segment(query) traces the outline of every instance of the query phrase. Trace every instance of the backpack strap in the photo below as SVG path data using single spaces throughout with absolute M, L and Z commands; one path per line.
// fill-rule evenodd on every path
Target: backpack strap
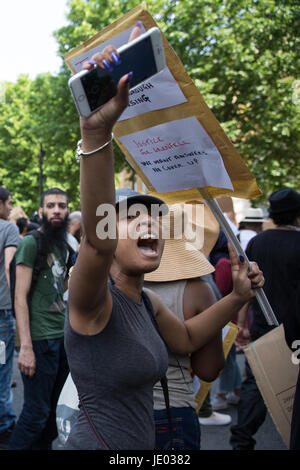
M 33 268 L 32 279 L 30 289 L 28 295 L 28 299 L 32 298 L 31 297 L 40 272 L 42 270 L 48 268 L 47 260 L 48 252 L 44 242 L 43 233 L 39 230 L 36 229 L 31 231 L 25 236 L 32 235 L 36 241 L 37 247 L 37 253 Z M 15 295 L 16 273 L 16 261 L 15 254 L 11 261 L 9 269 L 11 302 L 12 306 L 13 315 L 15 316 L 15 307 L 14 303 Z M 66 248 L 68 251 L 68 258 L 66 263 L 67 271 L 67 276 L 70 269 L 75 263 L 77 256 L 77 254 L 69 244 L 65 241 Z
M 24 236 L 32 235 L 36 241 L 37 247 L 37 255 L 34 264 L 33 268 L 32 279 L 29 291 L 27 298 L 30 299 L 32 295 L 33 289 L 38 277 L 38 275 L 43 266 L 46 268 L 47 253 L 43 253 L 41 249 L 41 232 L 35 229 L 31 231 Z M 11 301 L 13 314 L 15 317 L 15 296 L 16 274 L 16 256 L 15 254 L 10 264 L 10 287 Z
M 27 236 L 31 235 L 35 239 L 37 246 L 37 253 L 35 261 L 33 268 L 32 279 L 29 295 L 29 298 L 32 294 L 33 290 L 38 278 L 40 271 L 47 268 L 47 259 L 48 253 L 45 246 L 45 243 L 43 243 L 43 234 L 38 230 L 37 229 L 30 231 Z
M 32 230 L 27 234 L 33 236 L 37 244 L 37 255 L 33 269 L 32 280 L 30 291 L 30 295 L 31 295 L 35 284 L 37 281 L 40 272 L 44 269 L 48 269 L 47 259 L 49 252 L 46 245 L 44 241 L 44 237 L 43 233 L 39 230 Z M 65 245 L 68 252 L 68 258 L 66 264 L 67 270 L 67 274 L 72 266 L 75 264 L 76 258 L 76 253 L 69 244 L 65 240 Z

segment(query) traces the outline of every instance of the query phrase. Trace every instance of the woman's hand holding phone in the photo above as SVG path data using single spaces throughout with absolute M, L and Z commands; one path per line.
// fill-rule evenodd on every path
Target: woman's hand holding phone
M 114 125 L 124 110 L 128 106 L 129 86 L 131 76 L 130 72 L 119 80 L 117 90 L 117 94 L 106 103 L 97 111 L 88 117 L 80 117 L 83 145 L 85 147 L 87 139 L 92 140 L 94 146 L 96 135 L 103 129 L 105 136 L 110 135 Z M 86 70 L 91 70 L 96 65 L 104 69 L 110 66 L 113 67 L 118 67 L 118 52 L 111 44 L 99 53 L 95 54 L 90 62 L 85 62 L 82 68 Z M 130 34 L 129 42 L 133 40 L 139 36 L 141 32 L 141 26 L 138 22 Z M 84 150 L 88 151 L 88 147 Z

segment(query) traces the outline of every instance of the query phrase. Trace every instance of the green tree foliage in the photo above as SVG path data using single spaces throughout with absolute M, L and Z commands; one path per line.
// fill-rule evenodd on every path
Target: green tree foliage
M 181 60 L 211 109 L 255 176 L 265 198 L 267 193 L 285 185 L 299 189 L 300 160 L 299 155 L 300 95 L 297 103 L 295 91 L 296 79 L 300 80 L 300 9 L 296 2 L 289 0 L 206 0 L 200 3 L 193 0 L 148 0 L 147 6 Z M 21 75 L 16 84 L 6 84 L 6 104 L 0 105 L 0 180 L 5 181 L 18 202 L 24 202 L 23 206 L 31 210 L 35 208 L 38 200 L 38 158 L 41 142 L 46 153 L 44 165 L 45 187 L 55 184 L 67 190 L 74 206 L 79 205 L 78 166 L 74 159 L 74 150 L 79 136 L 78 117 L 67 86 L 70 73 L 64 63 L 58 76 L 42 75 L 32 81 Z M 55 32 L 60 57 L 87 39 L 140 3 L 134 0 L 69 0 L 67 17 L 69 24 Z M 116 166 L 119 171 L 125 164 L 124 155 L 116 148 Z
M 12 193 L 15 205 L 20 205 L 29 215 L 38 208 L 39 200 L 39 158 L 41 145 L 45 153 L 43 171 L 44 176 L 43 190 L 53 186 L 58 186 L 67 191 L 74 206 L 78 203 L 79 193 L 78 189 L 79 169 L 74 157 L 74 151 L 79 134 L 78 127 L 78 118 L 70 99 L 69 92 L 66 85 L 66 75 L 62 72 L 57 75 L 45 74 L 38 76 L 33 80 L 29 80 L 27 76 L 21 74 L 15 84 L 5 83 L 5 102 L 0 105 L 0 146 L 1 154 L 0 177 L 1 183 L 5 184 Z

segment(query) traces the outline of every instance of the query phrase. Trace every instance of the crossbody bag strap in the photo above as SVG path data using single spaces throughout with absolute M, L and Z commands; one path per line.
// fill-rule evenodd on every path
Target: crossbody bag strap
M 170 409 L 169 394 L 168 388 L 167 379 L 166 375 L 160 380 L 163 391 L 165 402 L 167 412 L 168 422 L 171 444 L 172 449 L 174 449 L 174 445 L 173 430 L 171 413 Z M 155 315 L 152 304 L 148 296 L 144 290 L 142 290 L 142 296 L 147 312 L 148 312 L 154 326 L 169 352 L 169 349 L 164 339 L 161 334 Z M 114 285 L 115 281 L 109 273 L 109 279 L 111 284 Z M 93 427 L 95 429 L 93 424 L 89 418 L 83 406 L 86 415 L 90 423 Z M 96 430 L 93 431 L 97 433 L 98 434 Z
M 160 380 L 164 395 L 165 402 L 167 413 L 169 429 L 171 444 L 172 449 L 174 449 L 174 442 L 173 433 L 172 418 L 170 408 L 169 393 L 167 379 L 166 374 Z M 152 304 L 148 296 L 144 290 L 142 292 L 142 297 L 147 310 L 154 325 L 158 333 L 165 345 L 168 351 L 170 351 L 159 329 L 159 326 L 156 319 Z
M 100 435 L 97 431 L 92 421 L 89 416 L 87 411 L 81 399 L 79 399 L 80 403 L 82 407 L 87 420 L 94 434 L 101 446 L 104 450 L 110 450 Z

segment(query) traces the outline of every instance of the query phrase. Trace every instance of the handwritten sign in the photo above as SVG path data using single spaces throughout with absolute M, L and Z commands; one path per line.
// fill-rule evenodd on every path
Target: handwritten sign
M 143 82 L 130 91 L 129 100 L 129 105 L 118 120 L 120 121 L 134 117 L 148 112 L 173 106 L 186 102 L 187 100 L 181 90 L 169 69 L 167 67 L 155 75 L 149 80 Z
M 232 189 L 232 184 L 223 163 L 222 157 L 212 140 L 195 117 L 173 121 L 146 129 L 142 131 L 118 138 L 133 157 L 158 193 L 162 193 L 208 186 L 216 186 L 221 188 Z
M 163 199 L 173 203 L 202 198 L 201 187 L 212 197 L 229 196 L 248 198 L 260 196 L 261 194 L 254 177 L 209 108 L 168 41 L 161 31 L 168 71 L 184 95 L 184 99 L 180 100 L 180 94 L 172 82 L 172 95 L 167 97 L 168 89 L 162 82 L 154 88 L 161 98 L 155 100 L 152 85 L 140 89 L 138 94 L 130 94 L 131 103 L 114 127 L 114 134 L 116 141 L 130 164 L 144 183 L 151 194 L 163 193 Z M 65 54 L 65 61 L 73 73 L 81 70 L 82 61 L 89 60 L 94 53 L 101 50 L 108 44 L 112 44 L 117 48 L 128 42 L 129 36 L 137 21 L 142 21 L 142 31 L 148 30 L 157 24 L 147 9 L 145 1 L 82 44 Z M 160 139 L 156 142 L 151 143 L 151 139 Z M 160 94 L 159 87 L 163 87 Z M 141 119 L 136 118 L 141 114 Z
M 118 120 L 120 121 L 125 120 L 155 110 L 171 107 L 186 102 L 187 100 L 173 76 L 167 67 L 159 73 L 155 75 L 148 80 L 143 82 L 132 90 L 130 93 L 129 105 Z M 112 45 L 118 48 L 128 42 L 128 39 L 133 28 L 130 28 L 97 46 L 70 60 L 70 64 L 76 72 L 81 71 L 83 62 L 91 60 L 92 56 L 96 53 L 101 51 L 108 45 Z M 141 32 L 147 31 L 142 25 Z

